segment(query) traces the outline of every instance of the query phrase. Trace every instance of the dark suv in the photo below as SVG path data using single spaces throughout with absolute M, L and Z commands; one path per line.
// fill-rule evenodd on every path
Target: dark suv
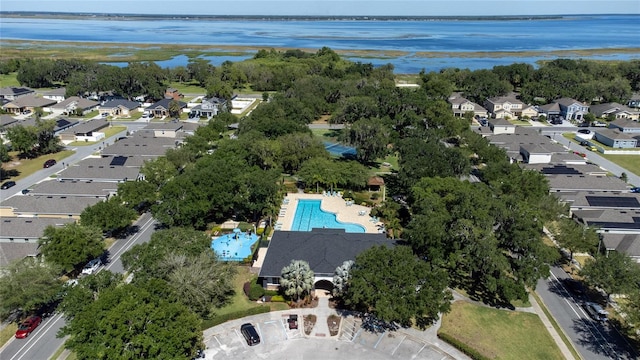
M 253 325 L 249 323 L 246 323 L 241 326 L 241 332 L 250 347 L 258 344 L 260 343 L 260 338 L 256 330 Z
M 56 164 L 56 160 L 52 159 L 50 159 L 45 161 L 43 166 L 44 168 L 48 168 L 54 166 Z

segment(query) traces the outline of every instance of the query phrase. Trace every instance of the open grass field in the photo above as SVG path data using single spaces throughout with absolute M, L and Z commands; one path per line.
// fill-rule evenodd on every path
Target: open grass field
M 461 342 L 466 344 L 490 359 L 545 359 L 550 360 L 555 359 L 562 360 L 563 356 L 537 315 L 530 313 L 500 310 L 477 305 L 462 301 L 458 301 L 452 304 L 451 312 L 444 316 L 439 333 L 445 333 Z
M 33 159 L 18 159 L 18 152 L 11 152 L 9 153 L 12 158 L 9 162 L 3 163 L 3 167 L 9 175 L 9 179 L 16 181 L 34 173 L 42 168 L 45 161 L 49 159 L 55 159 L 57 163 L 76 152 L 69 150 L 65 150 L 57 153 L 44 155 Z
M 0 88 L 14 86 L 20 86 L 20 84 L 17 80 L 16 77 L 17 73 L 11 73 L 9 74 L 0 74 Z
M 628 170 L 632 173 L 636 175 L 640 176 L 640 155 L 608 155 L 600 155 L 605 158 Z M 640 186 L 640 184 L 633 184 L 637 186 Z

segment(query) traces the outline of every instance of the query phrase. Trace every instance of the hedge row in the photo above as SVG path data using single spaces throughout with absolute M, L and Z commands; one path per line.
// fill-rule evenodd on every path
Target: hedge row
M 208 320 L 204 320 L 202 324 L 202 328 L 205 329 L 218 325 L 231 320 L 242 318 L 248 316 L 264 313 L 270 312 L 270 307 L 265 305 L 260 306 L 240 311 L 233 312 L 217 316 Z
M 439 332 L 438 331 L 437 335 L 440 339 L 448 343 L 470 357 L 475 360 L 490 360 L 490 358 L 485 356 L 481 354 L 475 349 L 471 347 L 467 344 L 463 343 L 451 336 L 445 333 Z

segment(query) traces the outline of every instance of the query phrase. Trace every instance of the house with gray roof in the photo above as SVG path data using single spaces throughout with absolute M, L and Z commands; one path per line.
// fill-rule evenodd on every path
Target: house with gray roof
M 93 205 L 103 200 L 99 198 L 86 197 L 38 195 L 39 196 L 14 196 L 7 199 L 0 203 L 0 215 L 3 217 L 36 217 L 59 218 L 69 218 L 78 219 L 85 208 Z
M 638 140 L 630 135 L 617 130 L 611 129 L 600 129 L 595 131 L 594 135 L 594 139 L 603 144 L 613 148 L 634 148 L 638 146 Z
M 609 123 L 609 129 L 617 130 L 623 133 L 628 134 L 632 136 L 640 134 L 640 122 L 627 119 L 618 119 Z
M 331 288 L 335 269 L 347 260 L 354 260 L 357 255 L 372 247 L 381 245 L 390 247 L 395 245 L 394 241 L 387 239 L 385 234 L 355 233 L 348 233 L 341 229 L 313 229 L 309 232 L 285 231 L 276 231 L 269 244 L 265 258 L 259 273 L 259 282 L 266 288 L 273 288 L 278 287 L 282 268 L 289 265 L 292 260 L 303 260 L 309 263 L 310 267 L 315 272 L 315 287 Z
M 633 109 L 621 104 L 613 102 L 614 103 L 608 103 L 593 105 L 590 108 L 590 112 L 599 118 L 627 119 L 633 120 L 637 120 L 640 114 L 640 110 Z
M 488 120 L 490 130 L 494 134 L 514 134 L 516 130 L 516 126 L 503 118 L 496 118 Z
M 560 108 L 560 115 L 565 119 L 570 120 L 583 121 L 584 117 L 589 111 L 589 105 L 571 98 L 562 98 L 553 101 L 558 104 Z
M 607 252 L 614 251 L 625 254 L 638 263 L 640 263 L 640 234 L 622 234 L 602 233 L 602 242 Z
M 148 136 L 141 132 L 141 134 L 136 133 L 135 135 L 118 141 L 102 150 L 102 155 L 115 156 L 141 156 L 153 158 L 164 155 L 168 149 L 176 148 L 182 141 L 172 138 Z
M 177 138 L 178 134 L 183 128 L 184 123 L 177 121 L 172 121 L 168 122 L 161 123 L 157 122 L 151 122 L 142 129 L 146 131 L 152 132 L 154 137 Z
M 84 115 L 92 111 L 97 110 L 100 103 L 96 101 L 85 98 L 81 98 L 76 96 L 72 96 L 59 103 L 53 105 L 48 107 L 45 111 L 49 111 L 55 114 L 60 115 L 75 115 L 79 114 Z
M 577 210 L 573 212 L 573 217 L 582 223 L 588 226 L 597 228 L 599 233 L 622 234 L 640 234 L 640 210 L 601 209 L 597 209 L 593 210 L 590 209 L 586 210 Z
M 61 88 L 56 88 L 51 90 L 44 93 L 43 93 L 42 97 L 48 99 L 53 100 L 59 103 L 65 100 L 66 98 L 66 88 L 64 87 L 59 87 Z
M 484 106 L 494 119 L 514 118 L 518 118 L 521 114 L 523 109 L 527 106 L 521 101 L 516 98 L 514 94 L 506 96 L 501 96 L 489 98 L 485 101 Z
M 25 87 L 18 87 L 10 86 L 6 87 L 0 88 L 0 98 L 8 100 L 13 101 L 21 97 L 29 95 L 35 95 L 35 90 Z
M 87 180 L 83 181 L 71 180 L 46 180 L 36 184 L 30 188 L 26 196 L 52 195 L 55 196 L 70 196 L 91 197 L 103 199 L 107 199 L 111 196 L 117 194 L 117 183 L 113 182 L 102 182 Z
M 640 211 L 640 194 L 634 193 L 616 193 L 616 194 L 591 191 L 580 191 L 576 192 L 568 192 L 559 194 L 559 200 L 570 206 L 570 211 L 588 210 L 611 209 Z
M 617 177 L 609 176 L 580 175 L 566 174 L 553 174 L 545 176 L 549 182 L 550 192 L 552 193 L 586 191 L 593 191 L 615 193 L 620 193 L 629 192 L 628 184 Z
M 30 95 L 21 96 L 10 102 L 3 105 L 2 109 L 10 113 L 19 114 L 24 112 L 28 110 L 33 112 L 37 108 L 45 108 L 51 105 L 56 104 L 55 100 L 52 100 L 37 96 L 33 94 L 28 94 Z
M 129 157 L 125 156 L 108 156 L 100 158 L 88 158 L 69 166 L 59 173 L 57 179 L 64 181 L 84 181 L 107 182 L 116 182 L 133 181 L 140 178 L 140 162 L 134 160 L 135 166 L 129 161 Z
M 599 167 L 599 166 L 584 161 L 581 163 L 566 163 L 534 164 L 521 164 L 524 169 L 535 170 L 545 175 L 563 174 L 564 175 L 583 175 L 606 176 L 608 175 L 608 171 Z M 580 157 L 580 159 L 584 159 Z
M 22 217 L 2 217 L 0 220 L 0 268 L 7 266 L 12 262 L 23 258 L 36 256 L 39 254 L 38 247 L 38 240 L 43 234 L 45 229 L 49 226 L 53 226 L 60 227 L 66 224 L 75 222 L 75 219 L 63 218 L 44 218 Z
M 215 116 L 222 111 L 227 111 L 227 102 L 225 99 L 214 97 L 210 98 L 204 98 L 200 104 L 192 108 L 189 114 L 189 118 L 205 118 L 210 119 Z
M 175 100 L 171 98 L 169 99 L 165 98 L 151 105 L 144 110 L 154 117 L 166 117 L 170 115 L 169 113 L 170 105 L 173 101 L 177 103 L 180 111 L 188 106 L 185 102 Z
M 528 164 L 547 164 L 551 162 L 552 152 L 546 149 L 544 146 L 536 144 L 522 144 L 520 147 L 520 153 L 522 157 L 524 162 Z
M 140 110 L 140 103 L 135 101 L 131 101 L 126 99 L 117 99 L 113 100 L 110 100 L 99 106 L 99 110 L 101 113 L 105 112 L 112 116 L 118 117 L 123 116 L 125 117 L 136 111 Z
M 59 140 L 68 142 L 77 141 L 98 141 L 104 138 L 105 134 L 101 131 L 109 126 L 109 122 L 104 119 L 93 119 L 81 122 L 78 124 L 58 134 Z
M 488 110 L 478 104 L 471 101 L 463 97 L 461 93 L 454 93 L 447 99 L 451 106 L 454 116 L 458 117 L 462 117 L 469 112 L 473 113 L 474 117 L 480 117 L 485 118 L 489 116 Z

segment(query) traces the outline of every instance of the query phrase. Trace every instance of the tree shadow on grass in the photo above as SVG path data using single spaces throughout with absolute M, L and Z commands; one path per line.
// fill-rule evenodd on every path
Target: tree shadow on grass
M 4 169 L 0 169 L 0 181 L 8 179 L 19 176 L 21 172 L 15 169 L 6 170 Z

